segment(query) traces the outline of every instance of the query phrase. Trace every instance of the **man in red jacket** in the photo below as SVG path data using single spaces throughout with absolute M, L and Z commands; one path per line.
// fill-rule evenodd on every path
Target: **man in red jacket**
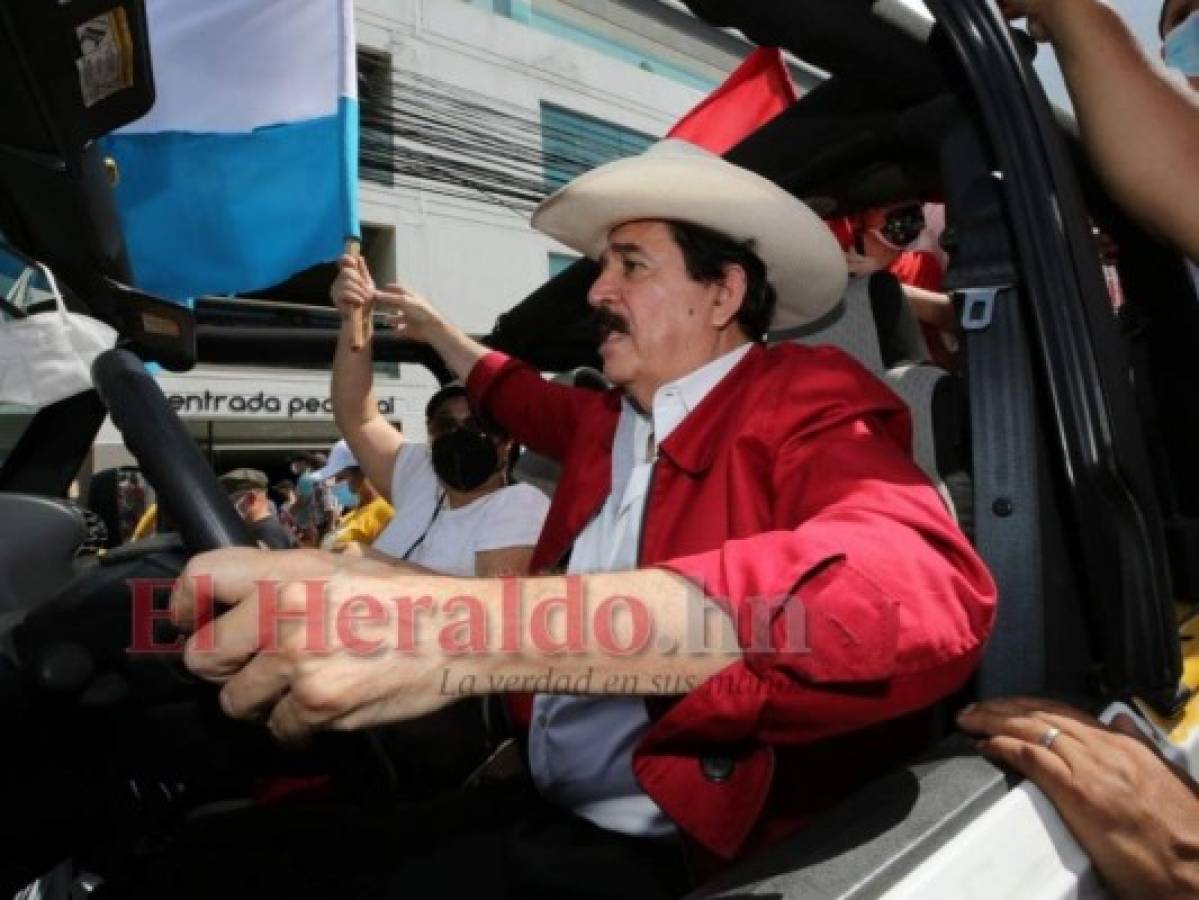
M 695 148 L 666 141 L 645 154 L 586 173 L 539 207 L 533 225 L 602 265 L 589 297 L 601 327 L 604 373 L 618 387 L 604 394 L 551 384 L 537 372 L 468 338 L 418 296 L 396 285 L 377 291 L 361 261 L 346 258 L 333 294 L 343 313 L 372 304 L 392 309 L 406 335 L 429 343 L 465 381 L 475 406 L 535 451 L 563 462 L 563 474 L 530 568 L 544 574 L 521 580 L 451 578 L 316 555 L 220 551 L 193 559 L 173 597 L 176 619 L 189 622 L 209 589 L 234 608 L 194 633 L 185 655 L 194 672 L 223 683 L 222 704 L 233 717 L 265 716 L 275 734 L 289 740 L 325 728 L 355 728 L 422 715 L 463 694 L 537 691 L 528 741 L 530 793 L 502 832 L 499 862 L 483 866 L 498 896 L 669 896 L 686 885 L 678 838 L 706 863 L 731 860 L 788 832 L 920 742 L 919 713 L 960 686 L 975 666 L 992 619 L 995 586 L 910 454 L 909 414 L 897 396 L 838 349 L 764 345 L 765 331 L 815 320 L 836 303 L 846 283 L 845 260 L 826 226 L 804 205 L 768 181 Z M 438 846 L 455 847 L 452 827 Z

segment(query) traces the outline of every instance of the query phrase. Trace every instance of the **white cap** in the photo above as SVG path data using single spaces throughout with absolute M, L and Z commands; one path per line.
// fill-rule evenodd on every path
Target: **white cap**
M 343 438 L 331 447 L 326 465 L 313 473 L 316 479 L 322 481 L 335 477 L 347 468 L 358 467 L 358 463 L 347 442 Z

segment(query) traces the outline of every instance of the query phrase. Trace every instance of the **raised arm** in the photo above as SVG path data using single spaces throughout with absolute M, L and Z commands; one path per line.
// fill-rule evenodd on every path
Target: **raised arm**
M 1199 182 L 1192 176 L 1194 160 L 1199 159 L 1199 97 L 1182 78 L 1168 73 L 1161 62 L 1147 54 L 1115 11 L 1099 0 L 1001 0 L 1000 6 L 1011 17 L 1028 16 L 1034 37 L 1051 41 L 1064 74 L 1087 149 L 1113 197 L 1134 217 L 1193 259 L 1199 259 Z
M 396 455 L 404 439 L 401 433 L 380 414 L 373 388 L 373 357 L 370 343 L 358 350 L 353 349 L 354 330 L 349 310 L 360 307 L 369 321 L 376 291 L 364 258 L 345 256 L 340 261 L 341 270 L 331 290 L 332 299 L 342 313 L 342 324 L 334 360 L 331 391 L 335 422 L 363 471 L 384 497 L 391 501 L 392 472 Z
M 334 573 L 299 559 L 296 571 L 278 573 L 270 555 L 215 553 L 193 558 L 179 584 L 173 606 L 177 620 L 189 621 L 200 590 L 215 590 L 216 600 L 238 605 L 191 639 L 187 662 L 200 676 L 225 682 L 226 711 L 246 717 L 271 711 L 271 725 L 281 736 L 298 736 L 319 727 L 358 727 L 425 714 L 460 694 L 526 691 L 551 667 L 566 693 L 705 696 L 722 715 L 699 726 L 722 739 L 751 735 L 768 743 L 799 744 L 858 729 L 926 706 L 958 688 L 976 665 L 994 610 L 994 583 L 927 483 L 872 410 L 825 423 L 838 407 L 823 404 L 824 413 L 780 447 L 772 462 L 777 526 L 649 569 L 559 577 L 457 579 L 355 570 L 351 560 Z M 260 654 L 264 578 L 281 584 L 276 607 L 291 614 L 285 654 Z M 329 624 L 323 633 L 337 636 L 331 654 L 307 655 L 305 641 L 325 638 L 294 621 L 298 612 Z M 760 702 L 730 706 L 722 697 L 749 690 Z M 579 628 L 551 626 L 551 619 L 573 608 Z M 310 590 L 313 578 L 328 583 L 325 593 Z

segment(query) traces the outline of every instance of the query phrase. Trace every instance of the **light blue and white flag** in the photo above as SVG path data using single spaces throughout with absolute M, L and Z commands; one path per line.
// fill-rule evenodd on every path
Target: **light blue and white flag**
M 209 293 L 236 293 L 270 286 L 307 267 L 339 256 L 346 236 L 358 234 L 357 186 L 358 112 L 352 0 L 146 0 L 157 99 L 149 114 L 105 139 L 119 169 L 117 196 L 138 288 L 179 300 Z

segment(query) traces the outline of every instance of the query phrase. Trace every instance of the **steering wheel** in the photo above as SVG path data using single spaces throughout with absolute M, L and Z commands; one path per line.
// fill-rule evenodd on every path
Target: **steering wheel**
M 103 352 L 95 361 L 92 368 L 93 383 L 123 439 L 160 497 L 160 508 L 169 509 L 176 523 L 185 548 L 191 554 L 233 546 L 257 546 L 247 526 L 235 510 L 208 463 L 140 359 L 129 351 L 116 349 Z
M 257 545 L 192 438 L 139 358 L 125 350 L 109 350 L 97 357 L 92 368 L 93 382 L 128 447 L 159 494 L 161 504 L 175 516 L 182 546 L 131 546 L 132 553 L 110 552 L 99 564 L 71 580 L 51 598 L 30 598 L 27 615 L 10 623 L 6 640 L 36 682 L 58 694 L 79 693 L 107 668 L 136 662 L 125 652 L 135 628 L 128 578 L 170 579 L 177 576 L 187 558 L 203 551 L 236 546 L 253 547 Z
M 364 802 L 394 795 L 400 782 L 395 766 L 370 732 L 328 735 L 301 759 L 279 749 L 261 724 L 236 722 L 219 714 L 215 686 L 193 679 L 175 653 L 128 653 L 131 633 L 166 649 L 179 636 L 162 615 L 165 590 L 151 598 L 155 618 L 165 629 L 139 630 L 131 601 L 131 578 L 166 583 L 176 577 L 188 557 L 207 550 L 257 544 L 190 435 L 141 361 L 129 351 L 111 350 L 99 355 L 92 367 L 93 382 L 124 440 L 176 522 L 183 547 L 141 542 L 111 551 L 45 603 L 37 604 L 11 632 L 11 659 L 0 648 L 0 713 L 21 713 L 52 746 L 88 746 L 88 766 L 103 758 L 127 782 L 130 772 L 148 783 L 186 784 L 186 790 L 165 805 L 176 813 L 197 798 L 232 796 L 258 774 L 297 771 L 332 776 L 344 795 Z M 20 778 L 40 782 L 58 778 L 61 771 L 75 772 L 74 759 L 52 770 L 44 769 L 40 752 L 30 753 Z M 136 804 L 130 814 L 137 829 L 161 829 L 161 815 Z M 75 821 L 69 804 L 64 805 L 63 821 Z M 81 777 L 93 778 L 90 767 Z
M 165 616 L 166 589 L 190 556 L 213 549 L 257 545 L 202 454 L 141 360 L 125 350 L 102 353 L 92 366 L 93 382 L 124 440 L 177 523 L 181 543 L 167 539 L 134 543 L 78 564 L 49 597 L 29 597 L 21 615 L 0 621 L 0 721 L 17 726 L 13 758 L 0 775 L 0 791 L 34 850 L 21 854 L 31 861 L 20 882 L 36 877 L 39 859 L 52 860 L 81 852 L 120 869 L 124 842 L 162 836 L 185 810 L 207 799 L 241 798 L 257 774 L 292 771 L 297 765 L 324 772 L 322 758 L 295 763 L 258 724 L 229 721 L 218 711 L 216 686 L 192 678 L 171 648 L 179 636 Z M 153 583 L 149 608 L 138 601 L 137 580 Z M 4 889 L 5 867 L 0 865 L 0 894 Z M 362 769 L 361 755 L 350 762 Z
M 93 365 L 93 382 L 125 442 L 157 490 L 163 506 L 173 513 L 182 543 L 132 545 L 110 552 L 96 565 L 67 580 L 51 598 L 28 598 L 27 614 L 10 622 L 1 637 L 37 683 L 59 695 L 82 692 L 99 672 L 137 662 L 126 650 L 136 629 L 129 579 L 147 578 L 160 581 L 177 577 L 188 557 L 204 551 L 233 546 L 257 546 L 196 444 L 139 358 L 124 350 L 111 350 L 99 355 Z

